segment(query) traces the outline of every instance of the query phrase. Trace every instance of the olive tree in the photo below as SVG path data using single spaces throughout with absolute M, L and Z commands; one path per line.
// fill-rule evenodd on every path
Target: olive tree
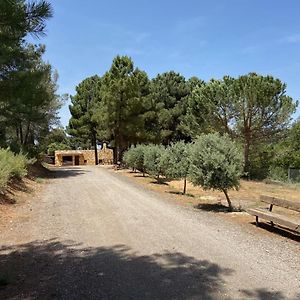
M 189 177 L 191 181 L 194 185 L 200 185 L 205 189 L 209 189 L 220 190 L 225 194 L 227 202 L 228 202 L 229 210 L 232 211 L 233 207 L 228 194 L 228 189 L 238 189 L 240 184 L 240 179 L 243 169 L 243 157 L 242 152 L 234 142 L 226 135 L 221 136 L 218 132 L 213 134 L 201 135 L 197 139 L 191 148 L 190 155 L 190 164 L 191 162 Z
M 186 192 L 186 184 L 190 166 L 189 154 L 190 144 L 187 144 L 182 141 L 175 143 L 173 143 L 167 148 L 163 157 L 164 163 L 166 167 L 165 173 L 167 177 L 174 179 L 184 179 L 183 194 L 187 193 Z
M 124 155 L 123 159 L 126 165 L 129 167 L 133 168 L 134 170 L 138 170 L 142 172 L 144 177 L 145 172 L 144 157 L 145 148 L 146 146 L 141 144 L 134 147 L 132 146 L 131 148 L 124 153 Z
M 160 179 L 160 175 L 164 175 L 165 174 L 165 170 L 164 161 L 162 158 L 165 152 L 166 151 L 164 146 L 160 145 L 146 145 L 144 151 L 144 163 L 146 171 L 151 175 L 154 175 L 157 181 L 161 180 Z

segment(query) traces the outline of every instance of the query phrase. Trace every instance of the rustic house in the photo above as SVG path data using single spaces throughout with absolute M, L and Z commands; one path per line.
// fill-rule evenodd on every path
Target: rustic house
M 59 150 L 55 151 L 55 166 L 64 166 L 69 165 L 73 166 L 80 165 L 95 165 L 95 155 L 94 150 Z M 106 147 L 105 143 L 102 150 L 98 150 L 98 162 L 101 164 L 112 164 L 113 160 L 113 151 L 110 149 L 106 148 Z

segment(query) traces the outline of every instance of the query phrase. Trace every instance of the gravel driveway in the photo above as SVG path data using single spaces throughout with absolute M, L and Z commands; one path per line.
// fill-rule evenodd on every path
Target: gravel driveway
M 166 198 L 137 185 L 130 180 L 102 167 L 88 166 L 64 168 L 55 171 L 55 176 L 46 187 L 42 195 L 19 208 L 21 216 L 19 221 L 11 224 L 10 230 L 0 233 L 0 273 L 2 277 L 2 287 L 0 287 L 0 299 L 277 299 L 300 299 L 300 258 L 299 245 L 270 235 L 257 235 L 239 226 L 226 221 L 215 213 L 200 211 L 174 204 Z

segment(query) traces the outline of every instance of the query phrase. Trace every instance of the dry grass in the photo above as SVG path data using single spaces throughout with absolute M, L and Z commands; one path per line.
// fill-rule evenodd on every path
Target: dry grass
M 222 192 L 209 190 L 204 190 L 200 187 L 194 187 L 191 183 L 187 183 L 187 195 L 182 195 L 183 181 L 174 180 L 165 182 L 164 184 L 157 184 L 155 179 L 147 175 L 143 178 L 141 173 L 124 169 L 115 171 L 125 176 L 154 191 L 170 195 L 173 200 L 183 205 L 192 206 L 199 209 L 218 212 L 225 215 L 227 203 L 226 198 Z M 232 190 L 229 193 L 232 200 L 233 204 L 237 211 L 243 211 L 251 207 L 267 207 L 267 204 L 260 202 L 259 197 L 263 194 L 296 201 L 300 201 L 300 187 L 296 185 L 286 184 L 281 185 L 272 183 L 273 184 L 262 182 L 241 180 L 241 186 L 238 191 Z M 226 216 L 241 223 L 253 222 L 254 217 L 249 215 L 246 213 L 231 213 Z M 287 215 L 299 217 L 299 213 L 288 210 L 282 208 L 274 207 L 273 210 Z

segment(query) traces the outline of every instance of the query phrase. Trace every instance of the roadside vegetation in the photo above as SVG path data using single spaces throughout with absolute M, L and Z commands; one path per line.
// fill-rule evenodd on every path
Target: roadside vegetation
M 131 148 L 123 154 L 126 166 L 133 169 L 137 169 L 144 173 L 146 172 L 155 177 L 158 183 L 164 180 L 177 179 L 183 179 L 183 190 L 182 194 L 186 193 L 187 178 L 194 186 L 200 186 L 204 189 L 209 189 L 222 191 L 226 198 L 230 212 L 234 209 L 228 193 L 229 189 L 238 189 L 240 185 L 240 179 L 242 172 L 244 163 L 241 149 L 226 135 L 222 136 L 217 133 L 198 136 L 194 143 L 177 142 L 166 147 L 155 145 L 145 145 Z M 144 159 L 142 163 L 142 156 Z
M 28 164 L 39 158 L 46 152 L 48 148 L 53 149 L 56 145 L 49 146 L 53 141 L 53 127 L 59 125 L 58 112 L 65 98 L 57 94 L 57 82 L 58 74 L 49 63 L 43 60 L 43 56 L 46 50 L 44 45 L 40 44 L 40 39 L 46 34 L 46 23 L 52 16 L 52 8 L 49 2 L 45 1 L 5 0 L 0 2 L 1 19 L 0 26 L 0 150 L 0 193 L 3 194 L 11 181 L 23 178 L 27 173 Z M 32 43 L 36 40 L 39 44 Z
M 20 153 L 21 154 L 15 154 L 9 150 L 7 149 L 0 149 L 0 194 L 5 192 L 5 188 L 6 189 L 8 184 L 11 179 L 15 179 L 19 180 L 23 178 L 23 177 L 27 175 L 27 165 L 33 161 L 29 160 L 28 160 L 26 156 Z
M 261 75 L 254 72 L 236 77 L 225 75 L 221 78 L 205 81 L 195 76 L 188 78 L 172 70 L 166 71 L 150 79 L 147 73 L 136 66 L 130 57 L 118 55 L 113 59 L 111 67 L 103 74 L 96 74 L 84 79 L 78 85 L 69 105 L 71 116 L 67 129 L 59 127 L 58 111 L 66 98 L 57 94 L 57 73 L 50 64 L 44 61 L 45 46 L 28 43 L 28 35 L 38 39 L 45 35 L 47 22 L 52 16 L 52 7 L 48 1 L 39 1 L 13 0 L 0 2 L 2 21 L 0 25 L 0 147 L 4 149 L 8 148 L 15 154 L 24 153 L 28 157 L 39 158 L 46 154 L 54 156 L 54 150 L 71 149 L 94 149 L 97 158 L 97 145 L 105 142 L 113 151 L 115 164 L 125 162 L 133 168 L 153 175 L 158 182 L 167 177 L 179 179 L 183 179 L 183 190 L 185 194 L 188 180 L 203 187 L 222 190 L 230 202 L 227 190 L 238 187 L 238 178 L 261 180 L 265 179 L 283 181 L 300 180 L 300 176 L 288 177 L 288 169 L 300 169 L 300 121 L 291 119 L 299 103 L 286 94 L 286 83 L 270 75 Z M 226 149 L 225 144 L 216 142 L 209 155 L 198 144 L 211 136 L 215 140 L 225 139 L 240 151 L 238 156 L 232 157 L 228 154 L 232 149 Z M 134 165 L 130 163 L 131 157 L 125 154 L 129 148 L 135 153 Z M 215 175 L 218 168 L 230 179 L 226 180 Z M 240 154 L 243 158 L 242 169 L 235 165 L 240 165 Z M 216 177 L 224 183 L 215 186 Z M 211 158 L 212 150 L 220 159 Z
M 165 168 L 156 162 L 162 149 L 180 141 L 185 144 L 194 143 L 199 135 L 214 133 L 228 136 L 241 150 L 244 162 L 241 177 L 253 180 L 261 180 L 266 179 L 287 181 L 289 168 L 300 169 L 300 148 L 299 144 L 300 132 L 300 121 L 291 119 L 299 103 L 286 94 L 286 84 L 277 78 L 251 73 L 237 77 L 225 76 L 220 79 L 212 79 L 206 82 L 196 77 L 187 78 L 174 71 L 167 71 L 150 79 L 146 73 L 135 66 L 131 58 L 126 56 L 116 56 L 110 68 L 103 76 L 95 75 L 85 79 L 77 86 L 75 95 L 71 97 L 70 113 L 71 117 L 67 131 L 71 145 L 83 148 L 91 148 L 105 141 L 114 151 L 114 164 L 128 160 L 123 154 L 133 146 L 144 144 L 158 146 L 144 153 L 148 171 L 158 179 L 165 175 L 184 178 L 185 174 L 176 174 L 174 168 L 171 174 L 163 174 Z M 176 159 L 176 149 L 172 159 Z

